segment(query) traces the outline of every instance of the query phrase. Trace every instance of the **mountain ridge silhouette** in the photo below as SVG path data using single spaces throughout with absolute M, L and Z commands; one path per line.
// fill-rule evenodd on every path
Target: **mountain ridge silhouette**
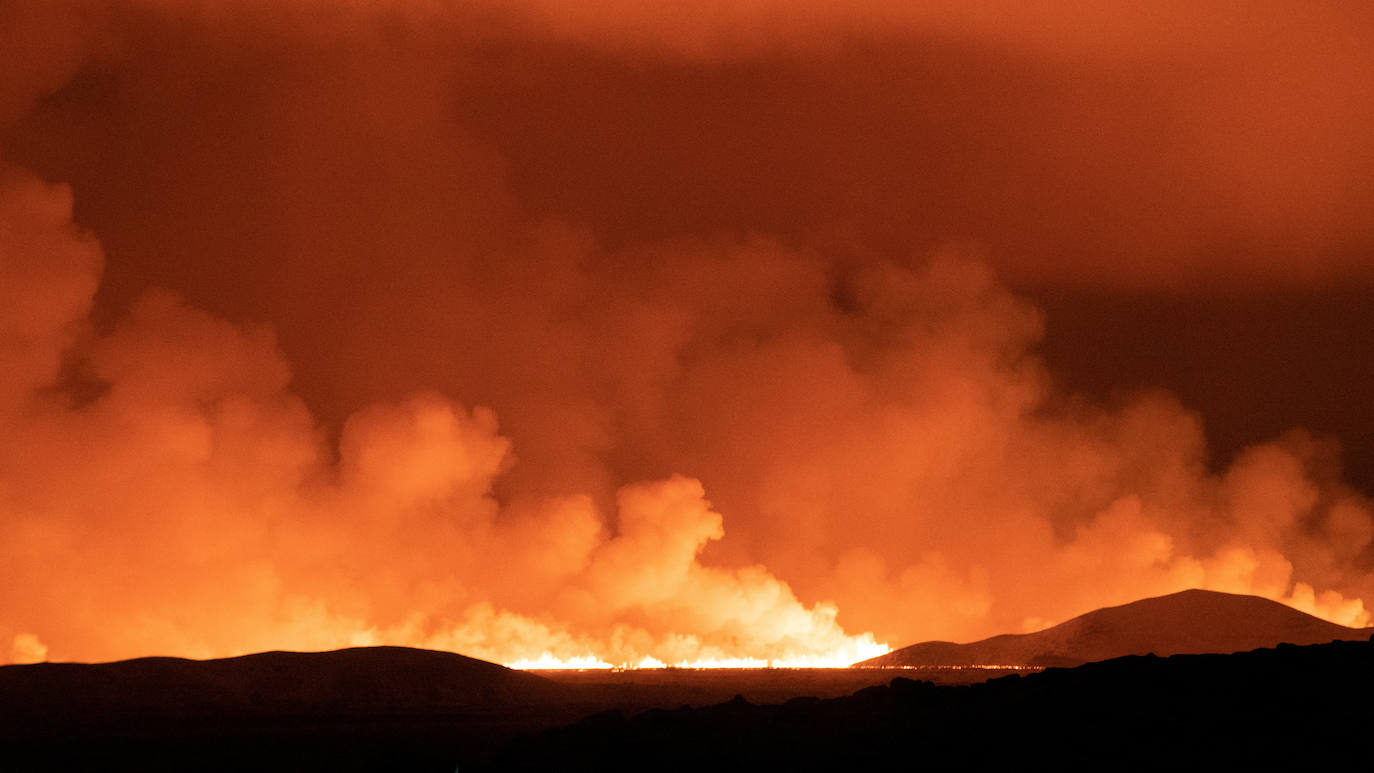
M 919 642 L 855 664 L 855 668 L 886 667 L 935 667 L 988 665 L 1026 667 L 1070 666 L 1132 655 L 1221 654 L 1269 648 L 1285 643 L 1302 645 L 1368 640 L 1374 628 L 1351 628 L 1326 621 L 1274 601 L 1256 596 L 1192 589 L 1094 610 L 1040 631 L 1022 634 L 1004 634 L 965 644 L 941 641 Z
M 215 711 L 314 710 L 324 705 L 337 712 L 405 711 L 545 702 L 566 698 L 568 688 L 541 677 L 456 653 L 392 646 L 377 646 L 314 652 L 269 651 L 226 658 L 200 660 L 172 657 L 146 657 L 103 663 L 44 663 L 0 666 L 0 692 L 11 707 L 21 695 L 26 713 L 155 709 L 162 712 Z

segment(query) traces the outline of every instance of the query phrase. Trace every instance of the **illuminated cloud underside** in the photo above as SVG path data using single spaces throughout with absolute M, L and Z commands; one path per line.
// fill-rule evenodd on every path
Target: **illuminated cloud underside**
M 1046 320 L 1001 277 L 1081 274 L 1088 262 L 1066 267 L 998 249 L 912 248 L 915 257 L 857 259 L 800 232 L 728 229 L 607 239 L 610 218 L 589 204 L 587 221 L 525 202 L 527 182 L 500 149 L 453 116 L 453 98 L 476 77 L 460 48 L 417 30 L 395 38 L 386 14 L 353 8 L 335 27 L 264 7 L 203 4 L 233 24 L 179 15 L 161 3 L 110 3 L 108 14 L 68 12 L 75 6 L 21 3 L 0 53 L 0 661 L 107 660 L 153 654 L 210 657 L 269 650 L 403 643 L 460 652 L 517 666 L 843 665 L 922 639 L 969 640 L 1007 631 L 1033 630 L 1093 608 L 1194 587 L 1267 596 L 1344 625 L 1369 625 L 1365 600 L 1374 600 L 1374 507 L 1340 477 L 1331 442 L 1298 430 L 1210 467 L 1202 419 L 1163 390 L 1108 404 L 1066 393 L 1036 355 Z M 525 4 L 521 23 L 598 54 L 707 64 L 820 46 L 805 29 L 772 46 L 742 45 L 770 3 L 748 4 L 738 28 L 683 37 L 689 25 L 616 46 L 624 30 L 588 18 L 558 18 L 555 5 Z M 1256 194 L 1234 206 L 1225 228 L 1275 227 L 1279 242 L 1319 222 Z M 139 153 L 88 162 L 110 173 L 56 185 L 39 138 L 69 149 L 139 147 Z M 1129 280 L 1155 287 L 1208 233 L 1172 244 Z M 975 18 L 958 20 L 961 35 L 1031 45 Z M 90 99 L 125 119 L 83 121 L 63 100 Z M 162 74 L 175 60 L 222 88 L 202 89 Z M 1311 160 L 1319 170 L 1365 153 L 1332 121 L 1349 157 Z M 1345 179 L 1316 177 L 1313 202 L 1344 189 Z M 1210 180 L 1281 173 L 1240 164 Z M 1361 276 L 1345 256 L 1317 273 Z M 1100 63 L 1101 49 L 1069 46 L 1070 56 Z M 1261 258 L 1288 282 L 1282 251 Z M 864 31 L 831 8 L 822 19 Z M 1344 223 L 1349 201 L 1324 212 Z M 1231 277 L 1226 258 L 1204 273 Z

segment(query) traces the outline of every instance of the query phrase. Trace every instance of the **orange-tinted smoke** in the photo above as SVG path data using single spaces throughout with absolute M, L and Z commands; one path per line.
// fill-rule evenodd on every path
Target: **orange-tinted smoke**
M 718 133 L 699 135 L 694 89 L 635 97 L 636 117 L 545 114 L 536 99 L 492 100 L 492 72 L 542 88 L 548 71 L 500 57 L 549 31 L 455 43 L 359 6 L 323 25 L 304 24 L 308 10 L 206 3 L 193 13 L 157 3 L 113 4 L 78 64 L 69 45 L 39 55 L 2 93 L 15 95 L 0 149 L 42 174 L 7 167 L 0 189 L 0 563 L 0 658 L 106 659 L 147 654 L 209 655 L 380 642 L 442 647 L 510 663 L 550 654 L 613 663 L 860 658 L 881 642 L 971 638 L 1052 623 L 1092 607 L 1190 587 L 1259 593 L 1352 625 L 1368 623 L 1374 519 L 1368 499 L 1342 482 L 1331 444 L 1298 431 L 1213 466 L 1200 417 L 1163 392 L 1103 405 L 1064 392 L 1035 354 L 1046 322 L 1000 275 L 1150 283 L 1197 259 L 1225 281 L 1257 265 L 1286 283 L 1316 274 L 1360 282 L 1364 269 L 1342 252 L 1263 251 L 1256 265 L 1197 247 L 1219 232 L 1307 246 L 1303 231 L 1334 222 L 1342 244 L 1362 239 L 1356 192 L 1341 195 L 1370 150 L 1341 117 L 1366 80 L 1318 94 L 1251 80 L 1241 92 L 1320 107 L 1324 151 L 1299 149 L 1260 169 L 1254 162 L 1287 145 L 1295 113 L 1284 109 L 1233 143 L 1230 129 L 1253 119 L 1252 105 L 1214 106 L 1231 84 L 1147 84 L 1185 119 L 1206 102 L 1206 120 L 1166 135 L 1217 169 L 1141 143 L 1131 106 L 1072 89 L 1047 103 L 1070 111 L 1047 119 L 1023 103 L 1015 121 L 1033 139 L 1006 180 L 1042 181 L 1046 166 L 1071 176 L 1022 254 L 995 236 L 1027 226 L 1034 208 L 1003 221 L 930 205 L 947 241 L 985 241 L 981 259 L 954 248 L 846 252 L 835 236 L 864 203 L 892 217 L 851 223 L 858 234 L 919 214 L 901 194 L 846 175 L 883 164 L 813 113 L 794 126 L 751 111 L 750 90 L 706 113 Z M 1112 181 L 1107 234 L 1169 234 L 1159 223 L 1220 191 L 1233 192 L 1206 223 L 1150 257 L 1152 245 L 1123 248 L 1124 262 L 1042 248 L 1078 232 L 1069 204 L 1095 198 Z M 574 36 L 573 62 L 614 56 L 644 67 L 727 67 L 723 83 L 751 83 L 747 72 L 661 44 L 606 47 L 613 30 Z M 732 200 L 692 176 L 699 163 L 725 171 L 782 148 L 800 163 L 741 166 Z M 989 170 L 932 170 L 966 197 L 1000 195 Z M 1044 50 L 963 20 L 964 33 L 1039 62 Z M 1015 136 L 988 107 L 959 111 L 970 135 Z M 633 198 L 667 213 L 659 232 L 617 221 Z M 1059 129 L 1117 123 L 1122 148 L 1064 137 Z M 530 127 L 541 122 L 611 139 L 576 148 Z M 623 67 L 586 67 L 572 82 L 625 86 Z M 846 200 L 849 208 L 818 232 L 795 225 Z M 788 52 L 749 47 L 747 67 L 777 67 Z M 1106 53 L 1096 49 L 1057 67 L 1100 69 Z M 16 29 L 32 42 L 54 22 L 39 14 Z M 1155 179 L 1137 179 L 1163 157 L 1178 162 Z M 855 113 L 861 123 L 907 109 L 899 106 Z M 1130 206 L 1171 201 L 1185 204 L 1161 214 Z M 628 192 L 601 195 L 600 174 Z M 822 107 L 838 86 L 815 81 Z M 1282 69 L 1304 84 L 1322 73 Z M 771 193 L 800 215 L 769 208 Z

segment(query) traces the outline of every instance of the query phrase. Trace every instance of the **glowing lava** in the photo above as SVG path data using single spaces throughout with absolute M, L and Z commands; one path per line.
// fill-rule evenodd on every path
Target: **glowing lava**
M 578 670 L 607 669 L 622 670 L 668 668 L 691 669 L 735 668 L 845 668 L 856 662 L 886 654 L 893 649 L 890 645 L 873 641 L 870 637 L 859 637 L 843 648 L 822 653 L 788 655 L 772 659 L 741 657 L 709 657 L 668 663 L 652 656 L 646 656 L 635 662 L 612 664 L 592 654 L 560 657 L 549 651 L 542 652 L 538 657 L 519 659 L 503 663 L 507 667 L 520 670 Z

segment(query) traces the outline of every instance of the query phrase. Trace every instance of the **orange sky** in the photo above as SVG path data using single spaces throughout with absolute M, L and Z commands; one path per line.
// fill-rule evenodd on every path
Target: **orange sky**
M 1195 586 L 1264 594 L 1349 624 L 1368 624 L 1374 590 L 1374 133 L 1374 11 L 1342 2 L 1182 3 L 927 3 L 918 12 L 879 2 L 562 2 L 17 0 L 0 6 L 0 624 L 0 661 L 197 655 L 384 642 L 442 647 L 507 662 L 548 652 L 616 661 L 808 657 L 933 638 L 964 640 L 1061 620 L 1090 608 Z

